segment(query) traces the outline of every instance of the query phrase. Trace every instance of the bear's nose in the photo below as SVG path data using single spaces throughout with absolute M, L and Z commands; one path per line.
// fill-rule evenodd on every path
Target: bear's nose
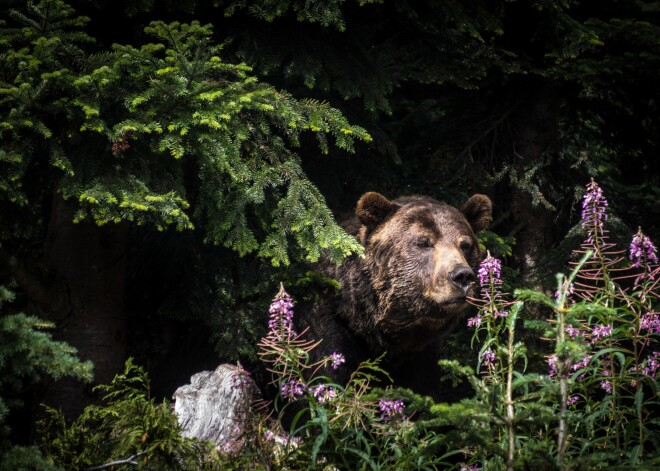
M 460 266 L 448 273 L 449 278 L 454 285 L 458 288 L 462 290 L 465 295 L 466 295 L 471 286 L 476 280 L 475 274 L 472 269 L 466 266 Z

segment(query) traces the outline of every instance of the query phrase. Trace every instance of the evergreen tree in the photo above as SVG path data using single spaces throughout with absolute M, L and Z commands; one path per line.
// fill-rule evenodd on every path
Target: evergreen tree
M 324 102 L 299 100 L 256 79 L 247 65 L 224 62 L 209 25 L 154 22 L 144 30 L 155 41 L 141 46 L 116 45 L 110 50 L 97 50 L 83 28 L 89 18 L 76 16 L 72 8 L 60 0 L 46 0 L 3 12 L 1 84 L 0 208 L 7 223 L 1 228 L 2 257 L 9 272 L 30 297 L 31 308 L 62 326 L 62 336 L 78 347 L 82 357 L 96 363 L 98 381 L 110 381 L 125 358 L 126 326 L 124 299 L 126 256 L 130 226 L 151 226 L 158 230 L 201 231 L 207 243 L 224 245 L 243 255 L 254 253 L 276 265 L 289 265 L 291 258 L 315 261 L 324 253 L 336 262 L 362 248 L 337 225 L 319 190 L 307 179 L 295 150 L 304 131 L 316 136 L 320 151 L 327 153 L 330 143 L 352 152 L 355 139 L 370 140 L 364 129 L 348 123 L 341 113 Z M 38 242 L 46 236 L 41 258 L 27 252 L 26 242 Z M 59 400 L 81 405 L 70 390 Z M 41 263 L 45 270 L 40 274 L 32 262 Z
M 54 341 L 46 329 L 52 329 L 52 324 L 32 316 L 20 313 L 3 315 L 0 319 L 0 470 L 49 470 L 59 469 L 43 458 L 36 447 L 18 445 L 16 432 L 11 429 L 12 413 L 16 422 L 16 415 L 25 404 L 24 399 L 31 389 L 39 384 L 67 377 L 90 381 L 92 377 L 92 365 L 88 362 L 83 363 L 75 357 L 76 350 L 65 343 Z M 14 294 L 3 286 L 0 286 L 0 307 L 14 300 Z

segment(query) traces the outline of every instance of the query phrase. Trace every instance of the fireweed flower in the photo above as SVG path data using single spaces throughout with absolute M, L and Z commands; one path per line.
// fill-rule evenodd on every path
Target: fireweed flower
M 475 317 L 469 318 L 467 322 L 467 326 L 470 327 L 478 327 L 480 326 L 482 321 L 482 317 L 478 315 Z
M 394 417 L 402 415 L 404 407 L 403 400 L 389 400 L 381 399 L 379 402 L 379 407 L 381 414 L 381 419 L 384 421 L 389 421 Z
M 293 302 L 291 297 L 282 289 L 275 298 L 270 306 L 269 311 L 270 315 L 268 324 L 269 330 L 268 337 L 274 337 L 278 339 L 290 338 L 296 335 L 293 326 Z
M 651 334 L 656 333 L 660 333 L 660 318 L 657 312 L 652 311 L 643 315 L 640 319 L 640 330 L 645 330 Z
M 648 357 L 647 357 L 643 363 L 642 371 L 644 375 L 651 377 L 651 378 L 655 380 L 658 369 L 660 369 L 660 352 L 654 352 Z
M 570 283 L 567 288 L 566 295 L 567 299 L 568 298 L 574 294 L 574 288 L 575 290 L 574 283 Z M 559 299 L 559 291 L 555 291 L 554 294 L 554 296 L 555 300 Z
M 501 311 L 496 309 L 494 313 L 494 318 L 497 319 L 498 317 L 505 318 L 508 316 L 508 310 L 505 310 Z
M 481 357 L 483 363 L 487 368 L 490 373 L 493 373 L 495 369 L 496 354 L 489 348 L 483 352 L 481 356 Z
M 630 246 L 629 260 L 633 261 L 632 267 L 643 267 L 646 265 L 650 272 L 650 267 L 647 266 L 651 263 L 656 264 L 658 263 L 658 259 L 655 246 L 649 237 L 645 236 L 642 232 L 640 227 L 637 234 L 633 236 Z
M 658 264 L 658 259 L 655 246 L 649 237 L 645 236 L 639 227 L 638 233 L 633 237 L 630 247 L 629 259 L 633 262 L 631 267 L 640 268 L 644 271 L 635 279 L 634 285 L 635 287 L 645 280 L 646 275 L 650 280 L 654 280 L 654 269 Z M 645 291 L 642 290 L 639 295 L 643 302 L 645 299 Z
M 477 274 L 481 288 L 481 299 L 471 299 L 472 303 L 479 308 L 479 314 L 475 317 L 468 319 L 468 327 L 480 327 L 484 318 L 489 319 L 505 318 L 509 313 L 505 308 L 510 304 L 504 300 L 504 294 L 502 291 L 501 268 L 501 261 L 488 253 L 486 258 L 481 263 Z
M 501 276 L 501 261 L 498 259 L 491 256 L 488 251 L 486 258 L 481 263 L 478 271 L 478 275 L 480 286 L 488 286 L 492 283 L 497 285 L 502 283 Z
M 572 365 L 571 367 L 573 371 L 577 371 L 583 368 L 587 367 L 592 357 L 592 355 L 585 355 L 582 360 Z
M 593 181 L 587 187 L 587 193 L 583 196 L 581 217 L 582 219 L 582 228 L 588 231 L 589 236 L 588 240 L 593 239 L 594 235 L 598 234 L 602 232 L 603 224 L 608 218 L 606 211 L 608 204 L 608 200 L 604 197 L 602 189 Z
M 591 355 L 585 355 L 581 360 L 573 364 L 568 361 L 564 361 L 563 366 L 566 367 L 563 371 L 567 371 L 567 369 L 570 365 L 570 370 L 576 372 L 583 368 L 587 367 L 592 357 Z M 558 374 L 559 370 L 559 360 L 557 355 L 553 354 L 547 358 L 547 362 L 549 366 L 549 370 L 548 375 L 550 378 L 554 377 Z M 585 375 L 583 374 L 578 377 L 578 379 L 582 379 Z
M 612 333 L 612 328 L 610 325 L 604 326 L 597 325 L 593 327 L 591 335 L 591 342 L 592 344 L 596 342 L 600 339 L 610 336 Z
M 611 381 L 601 381 L 600 384 L 601 388 L 609 394 L 613 393 L 612 392 L 612 385 Z
M 331 368 L 336 370 L 337 369 L 341 366 L 341 364 L 345 363 L 345 358 L 343 354 L 335 352 L 334 352 L 330 355 L 329 359 L 331 362 Z
M 567 334 L 568 334 L 570 338 L 574 338 L 583 335 L 583 333 L 580 329 L 575 327 L 571 325 L 569 325 L 564 329 Z
M 558 356 L 554 354 L 550 356 L 546 360 L 549 366 L 549 369 L 548 376 L 552 378 L 552 377 L 556 376 L 558 372 L 557 368 Z
M 337 391 L 331 386 L 326 385 L 322 384 L 310 389 L 310 391 L 314 397 L 318 402 L 322 404 L 328 401 L 337 397 Z
M 292 400 L 296 399 L 303 396 L 305 392 L 306 385 L 298 380 L 291 380 L 280 385 L 281 393 L 282 397 Z

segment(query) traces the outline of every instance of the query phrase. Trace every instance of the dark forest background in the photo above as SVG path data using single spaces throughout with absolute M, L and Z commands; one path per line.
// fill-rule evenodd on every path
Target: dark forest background
M 653 239 L 660 235 L 659 123 L 660 73 L 660 1 L 332 1 L 114 1 L 92 0 L 27 2 L 6 0 L 0 12 L 0 260 L 0 283 L 16 295 L 1 313 L 24 312 L 55 323 L 54 336 L 76 347 L 81 359 L 94 362 L 96 383 L 109 382 L 130 355 L 151 374 L 153 395 L 168 397 L 195 372 L 225 361 L 255 363 L 255 344 L 266 330 L 267 306 L 282 280 L 296 297 L 322 295 L 329 285 L 309 264 L 324 255 L 336 260 L 360 250 L 334 223 L 350 214 L 362 192 L 378 191 L 389 197 L 422 193 L 458 206 L 476 191 L 494 200 L 494 221 L 484 240 L 509 266 L 508 278 L 520 285 L 553 289 L 554 273 L 562 269 L 580 217 L 579 198 L 591 177 L 598 181 L 610 201 L 612 237 L 627 242 L 640 224 Z M 24 399 L 23 415 L 46 396 L 74 416 L 90 389 L 72 380 L 46 392 L 48 383 L 12 392 Z

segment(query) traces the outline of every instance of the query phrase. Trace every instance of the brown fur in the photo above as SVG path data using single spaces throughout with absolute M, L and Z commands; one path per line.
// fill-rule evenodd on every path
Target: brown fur
M 486 228 L 491 219 L 492 203 L 485 195 L 474 195 L 459 209 L 427 197 L 418 196 L 404 197 L 391 201 L 382 195 L 371 192 L 361 196 L 356 209 L 356 218 L 346 222 L 345 227 L 352 232 L 365 248 L 365 258 L 351 257 L 340 266 L 324 265 L 323 270 L 343 284 L 338 296 L 319 301 L 312 306 L 302 307 L 298 320 L 300 328 L 309 328 L 308 336 L 323 340 L 318 352 L 321 357 L 336 351 L 344 354 L 349 364 L 342 368 L 346 373 L 366 358 L 374 358 L 387 351 L 391 359 L 413 355 L 440 341 L 450 325 L 467 307 L 466 296 L 471 294 L 476 270 L 482 257 L 475 233 Z M 338 382 L 347 379 L 341 374 L 333 374 Z

